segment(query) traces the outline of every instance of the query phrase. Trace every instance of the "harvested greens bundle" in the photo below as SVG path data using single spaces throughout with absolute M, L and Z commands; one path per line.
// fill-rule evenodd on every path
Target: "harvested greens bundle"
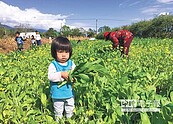
M 109 74 L 107 70 L 104 65 L 104 63 L 100 60 L 96 60 L 98 61 L 88 62 L 80 63 L 73 71 L 69 71 L 69 79 L 68 81 L 64 81 L 58 84 L 58 87 L 60 87 L 64 85 L 69 82 L 73 82 L 74 81 L 82 83 L 85 82 L 89 81 L 93 79 L 94 75 L 98 74 L 100 76 L 109 76 Z

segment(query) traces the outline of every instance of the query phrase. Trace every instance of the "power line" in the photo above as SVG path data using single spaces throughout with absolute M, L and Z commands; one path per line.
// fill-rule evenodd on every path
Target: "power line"
M 63 19 L 66 20 L 97 20 L 94 18 L 90 18 L 86 19 L 82 18 L 76 18 L 74 19 L 71 18 L 67 19 Z
M 66 20 L 67 22 L 64 23 L 68 23 L 68 21 L 89 21 L 93 21 L 93 24 L 95 20 L 95 25 L 85 25 L 87 26 L 83 25 L 83 27 L 81 24 L 81 28 L 82 27 L 88 28 L 86 27 L 94 28 L 94 26 L 97 33 L 98 28 L 98 24 L 99 22 L 102 23 L 100 22 L 104 23 L 101 21 L 115 21 L 115 22 L 130 21 L 127 19 L 122 19 L 108 18 L 61 18 L 57 19 L 56 18 L 52 19 L 43 19 L 44 22 L 49 21 L 54 21 L 58 20 L 56 21 L 60 20 L 61 21 Z M 28 21 L 26 23 L 24 19 L 21 23 L 37 24 L 40 24 L 40 22 L 36 23 L 38 22 L 36 22 L 30 21 L 32 22 Z M 34 18 L 34 21 L 36 21 L 37 18 Z M 61 29 L 62 27 L 62 21 L 61 23 Z
M 106 18 L 108 19 L 104 18 L 106 19 L 102 18 L 98 18 L 98 20 L 100 20 L 111 21 L 111 20 L 114 21 L 128 21 L 130 20 L 118 19 L 114 19 L 108 18 L 110 19 Z
M 74 19 L 74 21 L 78 20 L 82 21 L 83 19 L 84 21 L 87 20 L 85 21 L 90 20 L 92 21 L 93 19 L 93 21 L 97 20 L 101 20 L 110 21 L 110 20 L 115 21 L 128 21 L 131 19 L 122 19 L 108 18 L 64 18 L 62 19 L 44 19 L 47 20 L 69 20 L 73 21 Z
M 111 20 L 114 21 L 130 21 L 126 19 L 120 19 L 106 18 L 68 18 L 66 19 L 57 19 L 60 20 L 94 20 L 92 21 L 96 20 L 100 20 L 111 21 Z

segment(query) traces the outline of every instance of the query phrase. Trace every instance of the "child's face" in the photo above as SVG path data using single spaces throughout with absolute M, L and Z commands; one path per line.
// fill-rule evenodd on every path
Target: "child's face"
M 64 50 L 57 50 L 57 60 L 62 63 L 65 63 L 69 58 L 70 53 Z
M 16 37 L 19 37 L 19 34 L 17 32 Z

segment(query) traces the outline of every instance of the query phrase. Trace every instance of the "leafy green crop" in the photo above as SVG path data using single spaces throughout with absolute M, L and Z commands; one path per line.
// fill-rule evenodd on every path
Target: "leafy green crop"
M 70 81 L 72 78 L 77 82 L 74 83 L 75 107 L 74 116 L 70 119 L 61 118 L 61 123 L 66 123 L 66 121 L 72 124 L 80 123 L 83 124 L 112 124 L 116 123 L 125 124 L 142 124 L 140 123 L 149 124 L 147 123 L 155 124 L 171 124 L 173 121 L 173 76 L 173 47 L 172 49 L 173 41 L 170 39 L 154 39 L 150 38 L 142 39 L 135 38 L 130 48 L 129 59 L 121 58 L 119 50 L 111 50 L 111 42 L 101 41 L 103 40 L 93 41 L 83 41 L 79 44 L 72 40 L 73 50 L 72 59 L 76 65 L 75 70 L 70 73 Z M 56 124 L 53 111 L 49 90 L 49 82 L 47 76 L 48 67 L 51 61 L 53 60 L 50 54 L 50 45 L 49 44 L 23 52 L 13 52 L 7 55 L 0 55 L 0 123 L 9 124 L 21 124 L 19 123 L 28 124 L 36 124 L 40 123 L 45 124 Z M 131 99 L 147 101 L 159 101 L 158 108 L 160 108 L 160 112 L 122 112 L 120 100 L 123 99 Z
M 59 84 L 58 87 L 60 87 L 64 85 L 69 82 L 78 82 L 80 83 L 90 81 L 93 79 L 96 74 L 98 74 L 100 76 L 104 76 L 104 75 L 108 77 L 109 76 L 110 76 L 108 72 L 104 66 L 100 62 L 102 61 L 100 60 L 96 60 L 98 61 L 88 62 L 84 62 L 79 64 L 74 70 L 70 71 L 69 72 L 69 81 L 64 81 Z

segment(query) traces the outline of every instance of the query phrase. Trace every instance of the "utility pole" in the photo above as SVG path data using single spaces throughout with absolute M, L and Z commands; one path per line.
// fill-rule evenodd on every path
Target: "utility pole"
M 97 31 L 97 25 L 98 19 L 96 19 L 96 36 L 98 32 Z
M 62 21 L 61 23 L 60 34 L 61 36 L 62 34 Z

